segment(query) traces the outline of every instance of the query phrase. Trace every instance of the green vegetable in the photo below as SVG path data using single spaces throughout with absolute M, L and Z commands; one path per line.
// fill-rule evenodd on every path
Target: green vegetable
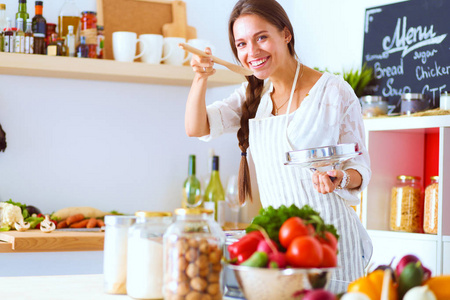
M 29 217 L 25 219 L 24 220 L 24 221 L 29 223 L 30 224 L 30 228 L 34 229 L 34 228 L 44 220 L 44 217 Z
M 247 233 L 256 230 L 260 227 L 264 228 L 271 239 L 277 242 L 278 245 L 281 246 L 279 239 L 279 231 L 283 223 L 288 219 L 295 216 L 300 217 L 305 223 L 313 225 L 318 235 L 323 236 L 324 231 L 330 231 L 338 240 L 339 238 L 336 228 L 331 224 L 325 224 L 319 213 L 315 211 L 311 206 L 305 205 L 301 208 L 299 208 L 293 204 L 289 208 L 283 205 L 276 209 L 271 206 L 260 209 L 259 214 L 252 220 L 251 224 L 246 230 Z M 259 226 L 251 226 L 254 224 Z
M 266 267 L 266 266 L 268 262 L 268 256 L 266 252 L 258 251 L 257 251 L 253 253 L 252 256 L 242 263 L 241 262 L 241 266 L 256 267 Z
M 414 287 L 422 285 L 422 283 L 424 272 L 420 261 L 418 262 L 412 262 L 408 263 L 402 271 L 399 277 L 399 285 L 398 287 L 399 299 L 402 299 L 406 292 Z

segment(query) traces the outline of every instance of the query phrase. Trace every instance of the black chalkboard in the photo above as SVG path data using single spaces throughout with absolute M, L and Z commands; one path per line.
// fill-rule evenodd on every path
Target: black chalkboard
M 402 93 L 422 93 L 430 96 L 432 108 L 439 107 L 439 95 L 444 91 L 450 90 L 450 0 L 411 0 L 405 2 L 375 7 L 366 9 L 364 33 L 363 61 L 374 69 L 375 78 L 366 89 L 366 94 L 381 95 L 387 97 L 390 105 L 396 105 L 395 111 L 399 111 L 401 102 L 400 97 Z

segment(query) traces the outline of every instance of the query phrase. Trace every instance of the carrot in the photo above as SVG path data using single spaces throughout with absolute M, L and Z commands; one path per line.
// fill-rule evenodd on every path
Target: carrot
M 104 221 L 100 219 L 97 219 L 97 226 L 100 227 L 104 227 L 105 225 Z
M 93 228 L 97 226 L 97 219 L 93 218 L 90 218 L 86 226 L 86 228 Z
M 57 229 L 66 228 L 68 227 L 67 220 L 61 220 L 63 221 L 58 222 L 57 227 Z
M 85 218 L 83 214 L 77 214 L 73 215 L 67 218 L 66 221 L 67 225 L 69 225 L 69 226 L 74 223 L 76 223 L 83 220 Z
M 73 222 L 70 226 L 70 228 L 86 228 L 87 225 L 89 221 L 89 219 L 84 219 L 84 220 L 74 223 Z

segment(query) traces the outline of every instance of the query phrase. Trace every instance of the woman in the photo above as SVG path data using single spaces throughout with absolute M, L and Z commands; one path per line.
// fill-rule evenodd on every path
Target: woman
M 360 234 L 370 241 L 351 207 L 359 202 L 355 195 L 367 185 L 370 178 L 369 157 L 364 144 L 364 130 L 359 102 L 352 89 L 342 78 L 328 73 L 323 74 L 300 63 L 295 53 L 293 29 L 285 11 L 275 0 L 239 0 L 234 8 L 229 19 L 229 39 L 234 54 L 243 66 L 253 71 L 255 75 L 247 77 L 247 81 L 228 98 L 206 107 L 205 98 L 207 78 L 215 73 L 211 59 L 194 55 L 191 62 L 195 75 L 186 106 L 185 125 L 187 134 L 208 140 L 226 132 L 236 132 L 242 154 L 239 176 L 241 202 L 252 196 L 246 156 L 248 147 L 254 160 L 262 207 L 294 204 L 299 207 L 308 204 L 318 211 L 326 222 L 336 226 L 340 235 L 338 263 L 339 267 L 334 274 L 336 279 L 350 281 L 362 276 L 364 266 Z M 343 170 L 311 173 L 308 169 L 284 166 L 286 151 L 355 142 L 359 144 L 362 155 L 344 165 Z M 332 183 L 330 176 L 337 177 Z

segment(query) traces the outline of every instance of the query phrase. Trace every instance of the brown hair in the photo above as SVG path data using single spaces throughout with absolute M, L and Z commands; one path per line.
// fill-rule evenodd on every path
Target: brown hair
M 252 196 L 250 176 L 247 159 L 247 150 L 249 146 L 249 119 L 254 118 L 261 99 L 262 93 L 264 86 L 264 81 L 253 76 L 246 76 L 248 83 L 246 94 L 246 100 L 242 106 L 241 127 L 238 131 L 237 135 L 241 152 L 241 159 L 239 171 L 239 199 L 240 203 L 244 203 L 248 197 L 252 201 Z M 234 7 L 229 19 L 228 27 L 230 44 L 235 57 L 239 62 L 233 31 L 233 27 L 236 20 L 243 15 L 256 15 L 261 17 L 281 31 L 287 28 L 291 34 L 291 39 L 287 46 L 291 55 L 295 57 L 293 28 L 285 11 L 277 1 L 273 0 L 239 0 Z

